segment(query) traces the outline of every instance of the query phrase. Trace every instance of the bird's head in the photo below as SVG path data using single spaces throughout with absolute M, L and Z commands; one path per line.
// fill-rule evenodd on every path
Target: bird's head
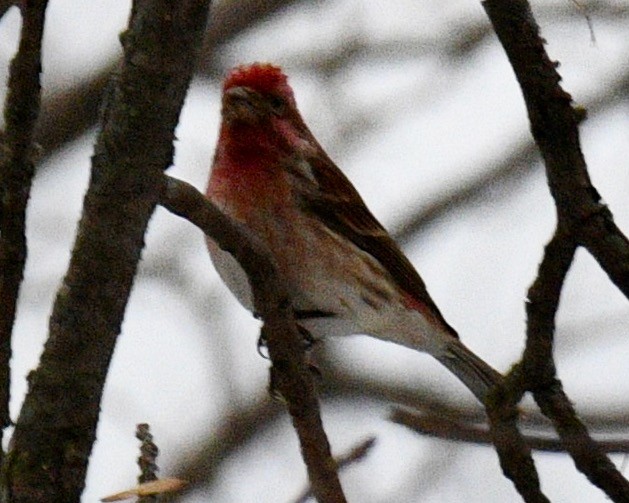
M 255 63 L 236 67 L 228 74 L 224 82 L 222 103 L 223 111 L 223 120 L 232 123 L 241 123 L 251 125 L 266 125 L 274 119 L 290 118 L 292 110 L 296 110 L 295 99 L 286 76 L 279 67 L 266 63 Z
M 307 156 L 316 152 L 320 147 L 304 122 L 298 110 L 293 92 L 286 76 L 279 67 L 266 63 L 254 63 L 252 64 L 239 66 L 230 71 L 224 81 L 222 103 L 222 121 L 219 145 L 228 156 L 249 157 L 262 156 L 279 158 L 289 153 Z

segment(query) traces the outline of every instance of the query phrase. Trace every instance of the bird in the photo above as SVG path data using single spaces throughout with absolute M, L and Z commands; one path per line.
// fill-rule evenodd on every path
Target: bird
M 482 404 L 486 404 L 489 391 L 504 382 L 501 375 L 462 343 L 456 331 L 446 320 L 429 294 L 419 274 L 391 236 L 370 211 L 353 185 L 327 154 L 303 120 L 287 77 L 279 66 L 269 63 L 253 63 L 238 66 L 229 71 L 223 81 L 220 128 L 206 192 L 206 197 L 227 215 L 244 225 L 267 245 L 287 286 L 298 326 L 315 340 L 331 337 L 364 334 L 431 355 L 459 379 Z M 211 259 L 221 278 L 242 305 L 253 313 L 252 290 L 246 275 L 233 256 L 208 237 L 207 244 Z

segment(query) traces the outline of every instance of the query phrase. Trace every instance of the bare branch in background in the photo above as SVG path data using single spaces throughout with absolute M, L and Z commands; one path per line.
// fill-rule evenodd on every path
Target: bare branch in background
M 238 35 L 266 20 L 283 10 L 296 5 L 310 3 L 304 0 L 228 0 L 219 2 L 212 8 L 211 17 L 212 21 L 207 34 L 198 70 L 202 74 L 219 77 L 216 73 L 216 61 L 214 57 L 216 47 L 234 38 Z
M 461 173 L 479 173 L 453 190 L 435 195 L 432 200 L 424 204 L 414 212 L 409 214 L 403 222 L 398 225 L 394 234 L 397 241 L 403 245 L 409 243 L 427 231 L 434 225 L 456 212 L 461 212 L 485 200 L 488 192 L 509 193 L 508 188 L 525 181 L 542 166 L 536 163 L 541 160 L 538 149 L 533 141 L 521 138 L 516 144 L 506 150 L 507 154 L 501 152 L 501 158 L 481 169 L 469 167 L 461 167 Z M 625 73 L 615 84 L 587 100 L 585 104 L 590 121 L 598 115 L 608 112 L 611 108 L 618 105 L 625 99 L 629 85 L 629 73 Z
M 261 389 L 256 397 L 251 398 L 251 402 L 245 405 L 237 406 L 227 411 L 223 417 L 207 436 L 199 438 L 193 450 L 181 454 L 174 464 L 177 468 L 176 477 L 188 480 L 190 484 L 184 492 L 211 487 L 216 482 L 224 462 L 253 442 L 270 427 L 274 425 L 283 415 L 283 407 L 276 401 L 271 400 L 267 389 Z
M 491 447 L 492 439 L 487 426 L 476 423 L 468 423 L 449 417 L 442 413 L 438 414 L 424 414 L 400 408 L 394 408 L 390 416 L 391 421 L 411 429 L 421 434 L 445 440 L 487 445 Z M 560 439 L 524 433 L 525 441 L 531 449 L 545 452 L 564 453 L 568 450 Z M 596 442 L 602 450 L 608 453 L 629 453 L 629 441 L 621 439 L 622 440 L 600 440 Z
M 335 459 L 336 464 L 339 470 L 340 471 L 347 468 L 352 465 L 363 460 L 369 453 L 376 443 L 375 437 L 371 437 L 361 442 L 347 453 Z M 305 503 L 314 496 L 312 489 L 308 487 L 295 501 L 295 503 Z
M 72 87 L 44 95 L 41 118 L 36 131 L 36 140 L 42 151 L 43 157 L 48 157 L 65 145 L 75 140 L 96 124 L 98 119 L 98 114 L 107 86 L 121 63 L 117 62 L 102 69 L 96 75 L 77 84 Z
M 77 86 L 45 96 L 42 105 L 41 121 L 37 129 L 36 142 L 42 146 L 43 155 L 48 156 L 56 150 L 82 135 L 97 122 L 99 108 L 108 82 L 121 63 L 117 61 L 105 66 L 93 77 L 83 81 Z M 212 10 L 212 19 L 205 36 L 204 46 L 200 53 L 200 61 L 196 71 L 216 74 L 215 49 L 248 28 L 262 21 L 279 10 L 301 0 L 282 1 L 274 0 L 245 0 L 243 1 L 219 2 Z

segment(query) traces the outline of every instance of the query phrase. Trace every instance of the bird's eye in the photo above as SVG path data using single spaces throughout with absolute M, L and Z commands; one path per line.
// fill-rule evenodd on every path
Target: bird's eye
M 286 105 L 286 104 L 283 98 L 275 95 L 270 95 L 268 101 L 272 112 L 276 115 L 283 115 Z

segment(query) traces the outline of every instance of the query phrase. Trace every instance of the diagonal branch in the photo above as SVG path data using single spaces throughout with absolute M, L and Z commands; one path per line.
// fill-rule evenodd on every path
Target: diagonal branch
M 362 441 L 345 454 L 337 458 L 335 462 L 339 470 L 345 469 L 356 463 L 365 459 L 376 443 L 376 437 L 370 437 Z M 314 496 L 312 488 L 306 488 L 296 499 L 293 503 L 306 503 Z
M 620 290 L 629 298 L 629 241 L 617 227 L 609 210 L 601 201 L 598 193 L 591 182 L 580 144 L 578 126 L 584 112 L 575 110 L 571 105 L 571 96 L 562 89 L 556 63 L 550 60 L 544 49 L 544 43 L 526 0 L 507 2 L 500 0 L 486 0 L 483 5 L 508 56 L 522 90 L 527 107 L 532 133 L 544 160 L 551 193 L 556 203 L 559 216 L 574 234 L 579 244 L 585 246 Z
M 330 447 L 321 421 L 319 405 L 311 373 L 306 365 L 302 337 L 295 322 L 287 290 L 282 278 L 278 276 L 275 262 L 263 243 L 253 235 L 243 226 L 238 224 L 225 215 L 190 184 L 166 176 L 166 188 L 160 203 L 170 211 L 188 220 L 206 233 L 223 249 L 230 252 L 239 263 L 246 273 L 253 291 L 255 308 L 264 321 L 262 336 L 266 341 L 272 363 L 272 378 L 275 388 L 285 400 L 301 445 L 303 457 L 307 467 L 313 493 L 320 503 L 342 503 L 346 501 L 339 482 L 336 465 L 331 455 Z

